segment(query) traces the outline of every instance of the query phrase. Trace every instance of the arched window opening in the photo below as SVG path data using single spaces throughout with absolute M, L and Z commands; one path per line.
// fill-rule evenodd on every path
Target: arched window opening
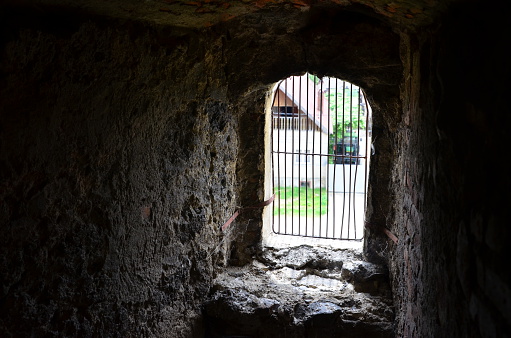
M 314 75 L 307 73 L 301 76 L 292 76 L 279 82 L 273 92 L 271 104 L 271 127 L 270 148 L 271 172 L 270 185 L 275 198 L 270 216 L 267 220 L 272 229 L 266 233 L 299 237 L 361 242 L 363 239 L 371 138 L 371 109 L 361 88 L 353 84 L 339 79 L 328 77 L 319 78 Z

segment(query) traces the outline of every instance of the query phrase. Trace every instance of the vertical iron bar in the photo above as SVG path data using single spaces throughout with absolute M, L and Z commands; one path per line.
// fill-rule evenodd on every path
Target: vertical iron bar
M 309 116 L 309 73 L 305 73 L 306 77 L 305 78 L 306 94 L 305 92 L 306 98 L 306 109 L 305 107 L 307 117 L 306 121 L 308 126 L 306 127 L 307 131 L 305 134 L 305 148 L 309 147 L 309 129 L 310 131 L 309 125 L 310 121 Z M 309 176 L 309 166 L 307 161 L 305 161 L 305 206 L 309 205 L 309 196 L 307 186 L 307 179 Z M 306 206 L 305 210 L 305 234 L 307 234 L 309 229 L 309 222 L 307 217 L 308 215 L 308 208 Z
M 349 159 L 349 183 L 348 206 L 348 229 L 347 236 L 349 239 L 350 235 L 350 224 L 352 207 L 351 205 L 352 185 L 351 181 L 352 175 L 352 168 L 351 164 L 352 160 L 352 153 L 350 150 Z M 352 140 L 353 134 L 353 130 L 352 126 L 353 122 L 352 112 L 353 90 L 353 86 L 350 82 L 350 91 L 349 114 L 350 132 L 349 139 L 350 139 L 349 143 L 350 145 Z
M 319 209 L 320 229 L 320 236 L 321 234 L 321 227 L 322 221 L 321 223 L 322 207 L 322 192 L 323 172 L 323 151 L 322 147 L 323 143 L 323 132 L 322 132 L 324 116 L 323 115 L 323 91 L 322 93 L 323 85 L 323 80 L 321 79 L 318 98 L 319 104 L 318 102 L 319 107 L 320 121 L 320 140 L 319 144 L 320 150 L 320 155 L 319 159 L 320 163 L 319 168 L 320 172 L 319 177 L 320 177 L 319 182 L 319 188 L 320 186 L 319 195 Z M 326 237 L 326 235 L 326 228 L 325 233 Z
M 334 103 L 335 109 L 335 123 L 333 124 L 334 140 L 334 144 L 333 149 L 334 157 L 333 159 L 334 163 L 333 170 L 334 170 L 332 179 L 333 195 L 332 201 L 333 207 L 332 222 L 333 228 L 333 237 L 335 237 L 335 233 L 336 225 L 335 218 L 337 209 L 336 206 L 336 179 L 337 157 L 337 126 L 338 120 L 337 111 L 338 113 L 337 104 L 337 79 L 335 79 L 335 86 L 334 99 L 335 105 Z
M 282 198 L 281 175 L 280 156 L 281 158 L 280 151 L 281 129 L 282 128 L 280 116 L 280 87 L 282 84 L 282 80 L 279 84 L 277 91 L 277 112 L 278 124 L 277 147 L 277 165 L 278 179 L 279 199 L 278 222 L 278 229 L 281 234 L 282 221 L 281 223 L 281 216 L 282 208 L 281 204 Z
M 322 163 L 323 160 L 322 155 L 322 140 L 323 136 L 321 131 L 323 126 L 323 103 L 321 94 L 322 84 L 322 78 L 319 83 L 319 90 L 317 93 L 318 106 L 319 118 L 319 127 L 320 131 L 319 136 L 319 151 L 320 155 L 318 159 L 319 161 L 319 189 L 320 187 L 319 194 L 319 233 L 322 237 L 322 231 L 321 233 L 322 227 L 321 217 L 322 207 L 321 199 L 322 193 L 322 180 L 323 176 Z
M 299 77 L 299 85 L 298 108 L 298 148 L 301 149 L 302 139 L 302 132 L 303 126 L 301 122 L 301 116 L 300 109 L 302 106 L 301 100 L 302 88 L 302 77 Z M 300 192 L 301 170 L 301 163 L 298 163 L 298 188 L 297 186 L 298 194 L 298 201 L 300 208 L 299 207 L 298 218 L 298 231 L 300 235 L 301 233 L 301 219 L 300 215 L 301 211 L 301 196 Z
M 291 144 L 291 149 L 293 153 L 295 149 L 294 140 L 295 133 L 294 118 L 294 97 L 295 93 L 294 88 L 295 79 L 294 75 L 291 79 L 292 81 L 291 85 L 292 89 L 291 99 L 291 115 L 290 119 L 291 125 L 291 135 L 292 139 Z M 291 163 L 290 161 L 291 167 L 291 209 L 291 234 L 294 234 L 294 192 L 295 187 L 294 186 L 294 164 L 293 159 L 294 155 L 291 155 Z
M 330 95 L 328 95 L 327 100 L 327 108 L 326 106 L 327 112 L 327 147 L 326 168 L 326 202 L 327 200 L 326 207 L 327 208 L 326 215 L 326 228 L 325 233 L 328 238 L 328 230 L 330 211 L 329 213 L 330 205 L 330 198 L 329 194 L 330 176 L 329 178 L 330 170 L 330 158 L 329 154 L 330 134 L 331 119 L 330 108 Z M 327 77 L 328 82 L 327 89 L 324 91 L 329 93 L 330 82 L 330 78 Z
M 338 79 L 335 79 L 335 113 L 334 136 L 334 156 L 335 154 L 334 161 L 334 169 L 332 187 L 333 185 L 333 205 L 334 205 L 333 209 L 334 211 L 332 217 L 332 223 L 334 228 L 333 232 L 333 236 L 335 236 L 335 231 L 336 225 L 335 218 L 337 209 L 335 199 L 336 201 L 336 190 L 335 192 L 337 165 L 337 153 L 338 135 L 337 131 L 338 119 L 338 106 L 337 102 L 338 94 Z
M 311 189 L 312 197 L 312 228 L 313 226 L 312 232 L 314 237 L 316 223 L 314 218 L 315 212 L 315 200 L 314 187 L 315 175 L 314 164 L 315 156 L 311 156 L 311 169 L 312 185 Z M 313 127 L 312 140 L 312 151 L 314 151 L 316 144 L 316 103 L 317 105 L 316 98 L 316 83 L 314 80 L 312 85 L 313 97 L 313 104 L 312 108 L 313 112 L 313 122 L 312 129 Z
M 288 95 L 288 82 L 286 78 L 285 84 L 284 107 L 284 121 L 286 121 L 286 127 L 284 133 L 284 149 L 285 154 L 284 167 L 284 185 L 286 193 L 286 201 L 287 199 L 287 193 L 288 195 L 287 187 L 287 183 L 288 173 L 287 168 L 289 160 L 288 149 L 288 144 L 287 140 L 288 136 L 287 103 Z M 285 221 L 284 230 L 287 235 L 288 231 L 288 223 L 287 221 L 288 217 L 288 211 L 286 207 Z
M 341 132 L 342 155 L 341 159 L 342 163 L 343 179 L 343 205 L 342 209 L 341 230 L 341 239 L 344 228 L 344 222 L 346 203 L 346 181 L 345 158 L 345 148 L 344 144 L 345 124 L 345 104 L 346 88 L 345 81 L 342 81 L 342 88 L 343 92 L 342 97 L 342 117 L 341 121 L 342 125 Z
M 274 191 L 272 192 L 276 193 L 275 188 L 276 190 L 275 179 L 276 177 L 275 174 L 276 171 L 275 168 L 277 165 L 277 170 L 278 168 L 277 164 L 279 159 L 275 159 L 276 151 L 276 147 L 274 138 L 277 133 L 277 139 L 278 137 L 278 129 L 276 133 L 273 129 L 272 131 L 272 146 L 271 150 L 272 154 L 272 162 L 273 166 L 272 168 Z M 277 125 L 276 120 L 274 117 L 274 110 L 273 108 L 275 105 L 276 94 L 278 97 L 278 90 L 280 83 L 277 86 L 276 91 L 273 96 L 272 106 L 271 110 L 273 111 L 271 112 L 272 118 L 272 125 L 274 129 L 275 127 L 273 126 Z M 273 232 L 276 232 L 275 219 L 275 207 L 277 203 L 274 203 L 274 210 L 272 214 L 272 226 Z M 276 200 L 279 201 L 279 199 Z

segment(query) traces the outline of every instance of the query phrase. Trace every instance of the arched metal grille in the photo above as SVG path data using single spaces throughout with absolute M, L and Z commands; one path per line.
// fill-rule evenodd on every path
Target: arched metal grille
M 272 108 L 272 177 L 273 191 L 276 197 L 273 205 L 272 228 L 274 233 L 288 235 L 347 240 L 361 240 L 363 236 L 363 229 L 366 199 L 370 136 L 370 108 L 361 89 L 353 84 L 334 78 L 319 78 L 307 73 L 302 76 L 294 76 L 281 81 L 274 92 Z

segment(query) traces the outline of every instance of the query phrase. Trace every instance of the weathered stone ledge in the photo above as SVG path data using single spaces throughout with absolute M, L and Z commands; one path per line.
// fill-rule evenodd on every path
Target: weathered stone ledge
M 348 250 L 329 250 L 307 246 L 276 250 L 267 250 L 260 255 L 259 259 L 244 267 L 231 267 L 226 269 L 216 277 L 212 294 L 204 308 L 206 321 L 208 328 L 208 337 L 326 337 L 338 336 L 347 337 L 393 337 L 393 312 L 390 288 L 385 268 L 363 261 L 359 252 Z

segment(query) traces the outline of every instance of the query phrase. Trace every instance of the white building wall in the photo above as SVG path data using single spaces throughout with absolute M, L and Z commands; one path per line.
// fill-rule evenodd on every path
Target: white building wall
M 273 158 L 273 166 L 275 182 L 274 186 L 298 186 L 305 185 L 316 188 L 327 186 L 327 168 L 328 160 L 327 156 L 319 156 L 319 154 L 328 154 L 328 135 L 319 131 L 304 131 L 275 129 L 273 132 L 273 152 L 285 152 L 289 154 L 282 154 L 274 153 Z M 297 153 L 307 153 L 311 155 L 300 155 Z

